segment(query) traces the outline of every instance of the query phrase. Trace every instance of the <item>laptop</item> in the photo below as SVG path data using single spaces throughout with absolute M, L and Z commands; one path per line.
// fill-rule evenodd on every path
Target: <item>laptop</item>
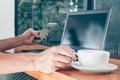
M 23 72 L 19 72 L 17 73 L 5 74 L 0 74 L 0 80 L 37 80 L 37 79 Z
M 69 46 L 75 50 L 76 51 L 80 49 L 95 49 L 102 50 L 104 47 L 105 40 L 108 27 L 110 17 L 111 9 L 107 9 L 105 10 L 96 10 L 84 11 L 73 13 L 68 13 L 67 15 L 66 24 L 65 24 L 63 32 L 61 41 L 60 45 L 64 45 Z

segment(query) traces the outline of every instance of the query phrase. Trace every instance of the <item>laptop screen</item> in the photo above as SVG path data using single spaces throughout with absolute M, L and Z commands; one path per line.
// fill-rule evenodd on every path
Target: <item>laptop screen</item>
M 71 47 L 75 50 L 82 49 L 102 49 L 104 44 L 105 37 L 107 29 L 108 21 L 108 15 L 110 11 L 111 10 L 93 10 L 95 11 L 90 11 L 75 13 L 69 13 L 67 17 L 67 20 L 65 25 L 63 34 L 62 36 L 61 45 L 66 45 Z

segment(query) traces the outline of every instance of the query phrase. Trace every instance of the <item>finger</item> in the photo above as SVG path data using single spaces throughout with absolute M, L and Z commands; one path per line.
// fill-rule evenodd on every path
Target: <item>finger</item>
M 36 33 L 37 33 L 37 37 L 39 37 L 40 31 L 42 30 L 37 30 Z
M 58 48 L 67 52 L 68 54 L 69 52 L 71 56 L 74 56 L 73 52 L 74 54 L 74 50 L 69 47 L 70 46 L 58 46 Z M 71 53 L 72 53 L 72 54 L 71 55 Z
M 34 31 L 34 35 L 35 37 L 39 37 L 40 31 L 39 29 L 38 31 Z
M 70 63 L 72 60 L 70 57 L 56 53 L 55 56 L 54 60 L 57 61 L 65 63 Z
M 40 42 L 41 41 L 33 40 L 33 42 L 32 40 L 33 44 L 39 44 Z
M 60 69 L 60 67 L 56 66 L 52 69 L 55 71 Z M 55 63 L 55 65 L 56 65 L 56 64 Z
M 31 36 L 32 44 L 39 44 L 41 42 L 39 40 L 35 40 L 33 36 L 32 38 Z
M 68 63 L 64 64 L 66 66 L 62 67 L 59 67 L 58 70 L 67 70 L 73 67 L 71 67 L 71 64 L 66 64 Z
M 66 48 L 66 52 L 71 56 L 72 60 L 76 60 L 76 57 L 74 53 L 75 53 L 75 50 L 74 50 L 69 47 L 68 48 L 67 50 Z
M 42 39 L 44 40 L 48 37 L 46 36 Z
M 30 31 L 34 37 L 39 37 L 40 30 L 36 31 L 32 29 L 30 29 Z
M 68 56 L 69 57 L 73 59 L 71 60 L 76 60 L 76 57 L 74 53 L 74 50 L 69 47 L 65 46 L 60 47 L 59 45 L 57 48 L 57 51 L 62 55 Z
M 61 62 L 56 62 L 54 63 L 56 67 L 56 70 L 66 69 L 71 67 L 70 64 Z

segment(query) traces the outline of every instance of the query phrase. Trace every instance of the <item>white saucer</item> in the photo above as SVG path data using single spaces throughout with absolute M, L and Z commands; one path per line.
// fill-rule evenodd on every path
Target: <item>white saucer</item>
M 78 61 L 74 62 L 72 62 L 71 65 L 72 67 L 79 70 L 83 72 L 92 73 L 106 73 L 116 70 L 118 67 L 114 64 L 109 63 L 105 66 L 93 68 L 91 67 L 85 67 L 81 65 L 80 65 Z

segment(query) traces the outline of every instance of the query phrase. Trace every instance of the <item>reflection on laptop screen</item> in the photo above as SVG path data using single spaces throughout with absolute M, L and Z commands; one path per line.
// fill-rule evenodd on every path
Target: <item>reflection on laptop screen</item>
M 105 12 L 103 11 L 86 11 L 88 12 L 78 13 L 69 13 L 68 15 L 66 24 L 64 30 L 61 42 L 61 45 L 68 45 L 72 47 L 72 48 L 76 50 L 81 49 L 86 49 L 84 48 L 93 49 L 101 49 L 103 45 L 105 34 L 107 29 L 107 25 L 105 24 L 109 21 L 107 21 L 108 17 L 108 13 L 110 12 L 106 11 Z

